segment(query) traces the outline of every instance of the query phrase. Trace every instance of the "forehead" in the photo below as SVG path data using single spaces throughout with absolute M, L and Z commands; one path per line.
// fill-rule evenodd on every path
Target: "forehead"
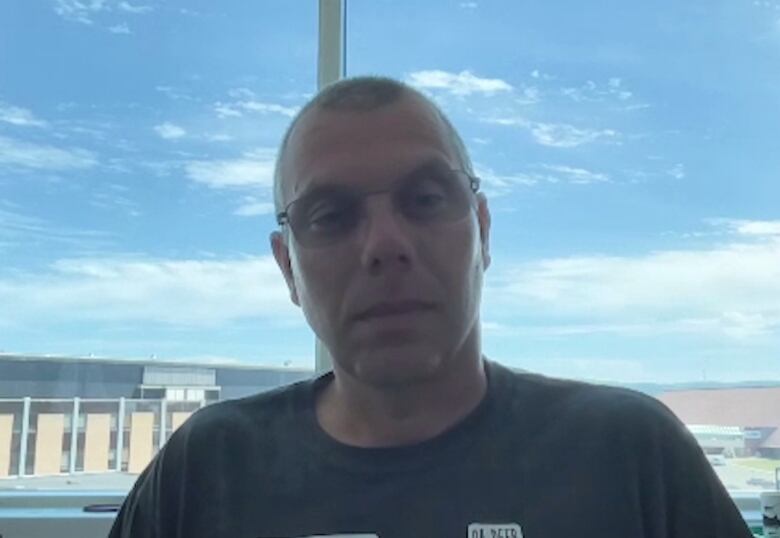
M 442 161 L 456 167 L 457 156 L 446 126 L 436 111 L 422 99 L 413 95 L 405 95 L 395 102 L 369 111 L 335 110 L 313 109 L 301 118 L 291 134 L 282 166 L 284 181 L 283 190 L 286 201 L 317 183 L 338 181 L 344 183 L 377 182 L 407 171 L 424 162 Z

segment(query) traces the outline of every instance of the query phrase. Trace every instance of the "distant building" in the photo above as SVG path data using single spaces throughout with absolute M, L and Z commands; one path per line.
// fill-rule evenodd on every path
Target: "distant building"
M 212 401 L 246 396 L 313 376 L 313 370 L 296 368 L 237 364 L 208 364 L 156 360 L 133 360 L 75 357 L 58 357 L 0 354 L 0 399 L 31 398 L 43 399 L 58 398 L 107 398 L 166 399 L 176 401 Z
M 729 453 L 729 449 L 737 455 L 755 455 L 771 458 L 780 458 L 780 387 L 753 387 L 749 388 L 684 390 L 664 392 L 657 398 L 670 408 L 684 423 L 697 426 L 690 428 L 705 450 L 712 453 L 717 451 Z M 735 431 L 742 431 L 741 448 L 735 448 Z
M 312 377 L 314 370 L 291 368 L 226 364 L 208 364 L 150 360 L 146 361 L 85 358 L 31 356 L 0 354 L 0 477 L 54 475 L 58 474 L 122 472 L 139 473 L 179 426 L 201 407 L 215 401 L 251 395 Z

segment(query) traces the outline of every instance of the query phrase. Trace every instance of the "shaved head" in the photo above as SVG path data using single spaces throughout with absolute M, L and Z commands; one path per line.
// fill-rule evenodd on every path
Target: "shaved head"
M 356 113 L 372 111 L 398 102 L 405 96 L 411 96 L 422 101 L 435 112 L 446 128 L 448 137 L 456 152 L 460 161 L 461 169 L 473 175 L 473 168 L 464 143 L 450 121 L 434 102 L 417 90 L 402 82 L 390 78 L 365 76 L 345 79 L 328 86 L 321 91 L 302 108 L 292 121 L 284 135 L 277 157 L 274 176 L 274 201 L 276 214 L 280 213 L 288 202 L 285 195 L 284 161 L 291 138 L 300 122 L 311 112 L 315 110 Z

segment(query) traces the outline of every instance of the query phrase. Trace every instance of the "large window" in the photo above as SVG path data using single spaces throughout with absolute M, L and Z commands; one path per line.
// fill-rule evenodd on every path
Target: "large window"
M 349 2 L 347 16 L 347 70 L 350 75 L 378 72 L 401 78 L 432 96 L 451 117 L 465 138 L 493 211 L 492 266 L 487 273 L 483 312 L 485 354 L 506 364 L 547 374 L 630 386 L 658 397 L 687 422 L 726 485 L 734 491 L 773 488 L 780 455 L 780 167 L 778 88 L 780 84 L 780 5 L 776 2 L 678 2 L 628 3 L 616 0 L 585 5 L 514 1 Z
M 780 3 L 767 1 L 563 4 L 538 1 L 354 1 L 347 5 L 346 74 L 384 74 L 400 78 L 435 98 L 463 134 L 492 209 L 492 265 L 487 274 L 483 308 L 485 355 L 510 366 L 547 374 L 631 386 L 661 399 L 687 423 L 729 489 L 755 491 L 772 487 L 780 458 L 780 152 L 777 141 L 780 44 Z M 244 395 L 312 375 L 315 343 L 270 254 L 268 234 L 275 226 L 270 185 L 276 150 L 286 124 L 316 88 L 317 6 L 316 2 L 176 2 L 55 0 L 34 2 L 16 0 L 0 8 L 0 488 L 128 488 L 159 447 L 193 411 L 216 400 Z

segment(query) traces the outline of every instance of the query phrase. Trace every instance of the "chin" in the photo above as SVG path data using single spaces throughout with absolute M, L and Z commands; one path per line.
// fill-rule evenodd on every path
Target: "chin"
M 400 387 L 426 383 L 441 375 L 443 364 L 443 357 L 440 351 L 413 349 L 407 346 L 401 345 L 387 348 L 368 350 L 357 355 L 350 369 L 352 374 L 359 380 L 367 384 L 378 387 Z

